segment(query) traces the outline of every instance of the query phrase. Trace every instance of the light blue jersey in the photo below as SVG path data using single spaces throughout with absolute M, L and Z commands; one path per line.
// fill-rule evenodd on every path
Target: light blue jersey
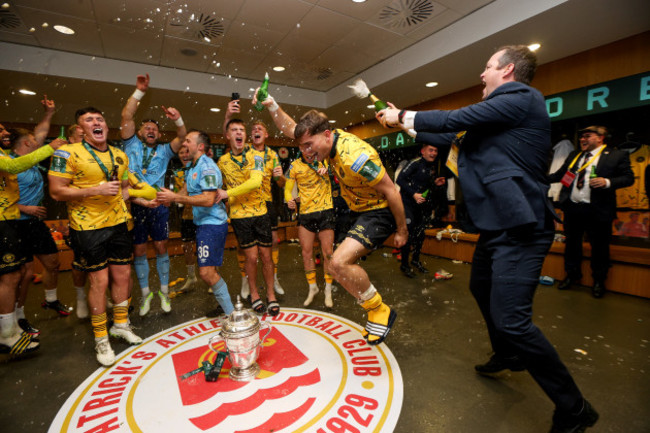
M 215 191 L 222 187 L 222 176 L 221 172 L 214 161 L 206 155 L 201 155 L 194 165 L 193 163 L 187 171 L 185 179 L 189 196 L 199 195 L 204 191 Z M 197 226 L 206 225 L 219 225 L 227 223 L 227 214 L 225 204 L 221 202 L 210 207 L 193 206 L 193 212 L 194 222 Z
M 38 164 L 25 171 L 18 174 L 17 175 L 19 190 L 19 199 L 18 204 L 28 206 L 39 206 L 44 198 L 44 182 L 40 167 Z M 21 212 L 20 220 L 32 219 L 37 217 L 25 214 Z M 10 155 L 13 159 L 19 156 L 12 152 Z
M 124 145 L 124 150 L 128 157 L 129 161 L 129 168 L 134 171 L 142 173 L 145 180 L 151 186 L 163 187 L 165 175 L 169 162 L 175 155 L 171 147 L 170 143 L 158 144 L 154 147 L 149 147 L 142 143 L 138 136 L 134 135 L 133 137 L 123 141 Z

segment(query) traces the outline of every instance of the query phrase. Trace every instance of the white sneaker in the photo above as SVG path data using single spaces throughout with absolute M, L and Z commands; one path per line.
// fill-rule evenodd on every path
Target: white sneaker
M 313 300 L 315 295 L 319 292 L 318 286 L 314 288 L 310 287 L 308 295 L 306 299 L 303 304 L 305 306 L 309 306 Z
M 325 292 L 325 303 L 326 307 L 331 308 L 333 307 L 332 293 L 332 289 L 330 285 L 329 289 L 326 285 Z
M 147 296 L 142 299 L 140 308 L 139 313 L 141 317 L 145 316 L 150 310 L 151 304 L 151 299 L 152 301 L 154 295 L 151 291 Z
M 250 289 L 248 280 L 247 276 L 243 276 L 242 279 L 241 296 L 242 300 L 244 300 L 248 298 L 250 294 Z
M 89 309 L 87 301 L 87 299 L 77 299 L 77 301 L 76 314 L 79 319 L 84 319 L 89 317 Z
M 161 303 L 161 307 L 163 311 L 163 312 L 168 313 L 171 311 L 171 302 L 169 296 L 161 291 L 158 291 L 158 295 L 160 299 Z
M 122 338 L 130 344 L 136 345 L 142 343 L 143 340 L 133 332 L 132 328 L 127 324 L 115 324 L 109 329 L 109 334 L 114 337 Z
M 116 360 L 115 358 L 115 354 L 112 349 L 109 340 L 107 336 L 95 341 L 96 343 L 95 349 L 98 362 L 104 366 L 110 366 L 114 364 Z
M 278 280 L 277 274 L 275 274 L 274 277 L 274 290 L 277 294 L 282 295 L 286 294 L 285 293 L 285 292 L 280 284 Z

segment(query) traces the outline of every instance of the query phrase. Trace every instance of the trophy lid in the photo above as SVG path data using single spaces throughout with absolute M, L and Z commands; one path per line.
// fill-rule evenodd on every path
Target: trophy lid
M 244 338 L 259 332 L 261 325 L 259 320 L 255 314 L 250 310 L 244 307 L 239 296 L 237 296 L 237 300 L 234 309 L 224 322 L 221 333 L 224 338 Z

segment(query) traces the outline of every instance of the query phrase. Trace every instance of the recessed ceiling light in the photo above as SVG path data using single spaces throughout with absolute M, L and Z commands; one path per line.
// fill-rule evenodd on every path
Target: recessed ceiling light
M 64 34 L 68 35 L 72 35 L 76 32 L 72 29 L 68 27 L 61 25 L 54 25 L 53 28 L 57 31 Z
M 438 86 L 439 83 L 437 82 L 428 82 L 427 84 L 426 82 L 426 87 L 429 87 L 430 88 Z
M 329 120 L 329 123 L 333 123 L 332 124 L 337 122 L 335 121 L 337 120 Z
M 542 45 L 538 43 L 534 43 L 528 46 L 529 50 L 534 52 L 534 51 L 538 50 L 541 46 Z
M 366 1 L 367 0 L 352 0 L 353 2 L 358 3 L 362 3 Z
M 277 72 L 281 72 L 285 70 L 285 67 L 281 66 L 277 66 L 273 67 L 273 70 Z
M 26 95 L 36 95 L 36 93 L 32 91 L 25 89 L 21 89 L 20 88 L 19 93 Z
M 210 111 L 215 112 L 219 112 L 222 110 L 219 108 L 210 108 Z

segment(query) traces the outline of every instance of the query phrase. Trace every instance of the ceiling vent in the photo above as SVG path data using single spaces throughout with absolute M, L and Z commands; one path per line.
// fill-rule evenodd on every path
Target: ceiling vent
M 169 25 L 175 28 L 180 29 L 183 34 L 193 39 L 205 42 L 224 35 L 224 26 L 221 19 L 209 15 L 194 13 L 192 13 L 186 23 L 182 18 L 177 18 Z
M 327 68 L 323 67 L 316 70 L 317 76 L 317 80 L 325 80 L 332 76 L 333 72 L 331 68 Z
M 392 29 L 413 27 L 418 25 L 425 21 L 432 16 L 434 8 L 433 3 L 429 0 L 397 0 L 383 8 L 379 14 L 379 20 L 384 27 Z
M 13 12 L 5 10 L 0 10 L 0 29 L 15 29 L 21 26 L 21 21 Z

